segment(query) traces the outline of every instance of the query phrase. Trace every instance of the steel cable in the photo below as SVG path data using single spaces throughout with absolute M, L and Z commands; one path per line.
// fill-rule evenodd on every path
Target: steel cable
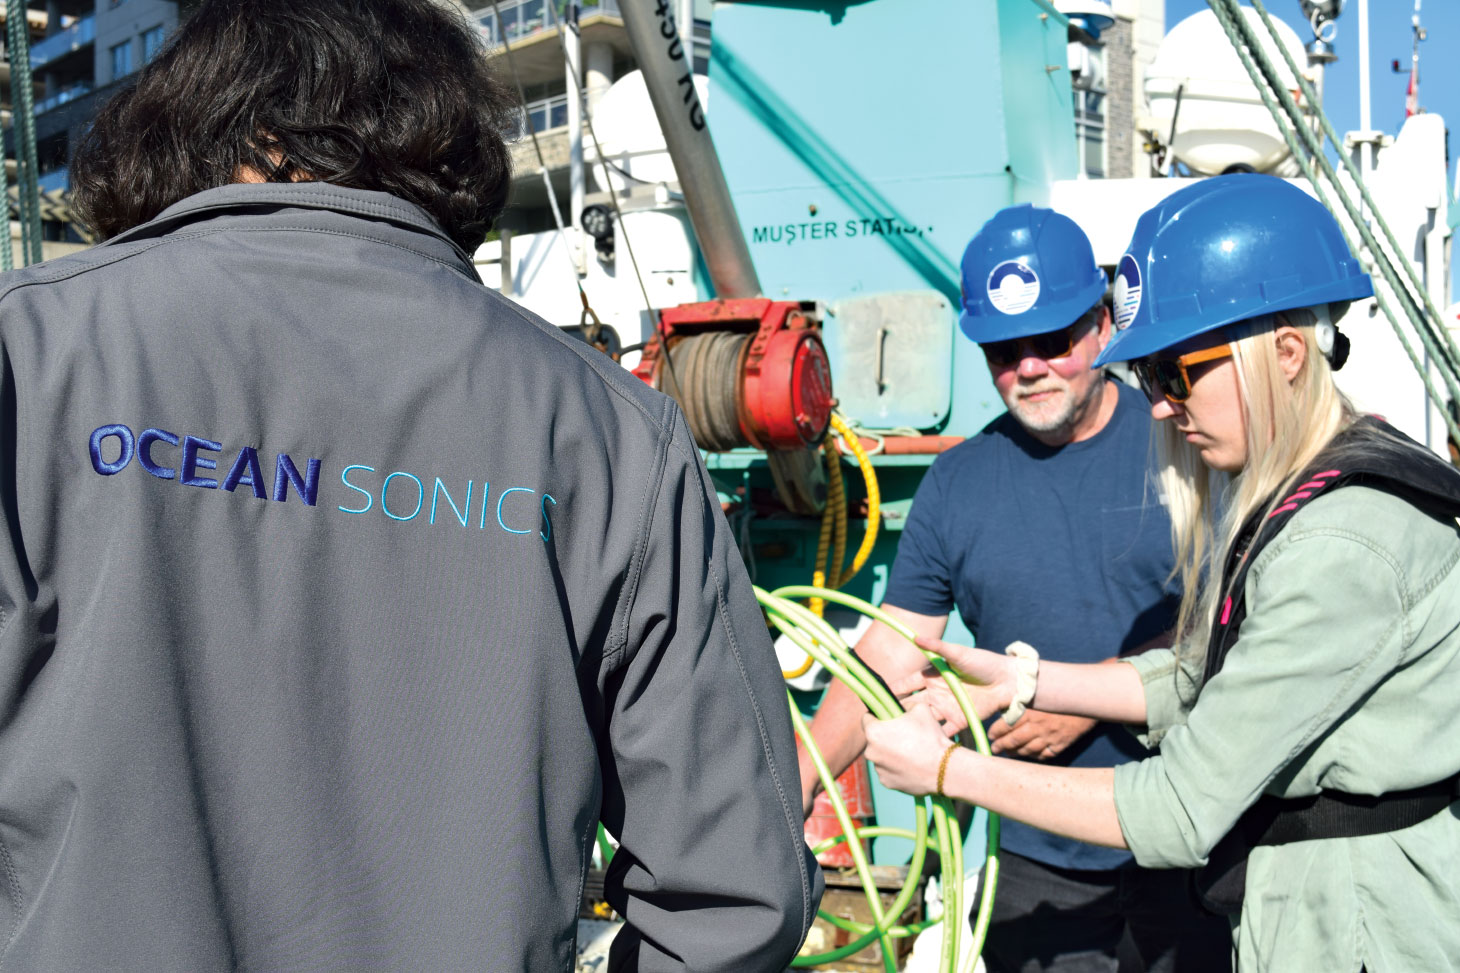
M 737 405 L 740 386 L 740 358 L 750 336 L 742 333 L 715 331 L 681 337 L 675 340 L 665 356 L 673 362 L 671 374 L 684 380 L 681 394 L 676 395 L 697 445 L 703 449 L 719 452 L 747 445 L 747 441 L 741 429 Z
M 1443 327 L 1434 327 L 1440 319 L 1440 313 L 1435 307 L 1416 270 L 1399 243 L 1370 194 L 1357 167 L 1347 153 L 1338 152 L 1341 162 L 1359 190 L 1362 200 L 1372 213 L 1397 260 L 1399 267 L 1403 269 L 1429 316 L 1420 315 L 1420 320 L 1437 332 L 1442 344 L 1446 345 L 1447 362 L 1460 373 L 1460 347 Z M 1302 95 L 1315 107 L 1315 115 L 1324 133 L 1336 147 L 1341 144 L 1310 82 L 1299 72 L 1286 46 L 1279 42 L 1276 46 L 1297 79 Z M 1276 42 L 1280 36 L 1262 0 L 1252 0 L 1253 4 L 1268 31 Z M 1265 51 L 1258 50 L 1261 56 L 1266 57 Z M 1337 188 L 1336 177 L 1330 176 Z

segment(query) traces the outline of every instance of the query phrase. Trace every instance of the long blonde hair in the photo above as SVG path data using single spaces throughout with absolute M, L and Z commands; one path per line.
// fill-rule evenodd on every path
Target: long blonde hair
M 1357 417 L 1352 405 L 1334 384 L 1331 366 L 1317 344 L 1318 325 L 1332 326 L 1328 305 L 1262 316 L 1227 327 L 1245 419 L 1247 461 L 1240 473 L 1230 477 L 1207 467 L 1191 444 L 1168 422 L 1156 434 L 1157 479 L 1171 515 L 1176 566 L 1173 574 L 1182 582 L 1183 594 L 1177 622 L 1178 644 L 1183 652 L 1204 652 L 1218 604 L 1226 593 L 1221 590 L 1221 567 L 1242 526 L 1259 507 L 1274 507 L 1322 450 Z M 1281 371 L 1272 329 L 1286 324 L 1298 329 L 1306 346 L 1305 361 L 1291 383 Z

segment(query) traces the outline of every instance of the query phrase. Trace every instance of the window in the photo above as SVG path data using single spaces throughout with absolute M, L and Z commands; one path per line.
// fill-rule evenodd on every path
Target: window
M 1076 90 L 1074 94 L 1075 131 L 1082 172 L 1090 178 L 1104 178 L 1106 168 L 1106 135 L 1103 93 Z
M 144 63 L 150 62 L 162 46 L 164 38 L 164 28 L 161 24 L 142 33 Z
M 1077 45 L 1071 44 L 1070 61 L 1073 89 L 1075 132 L 1081 173 L 1090 178 L 1104 178 L 1107 168 L 1106 105 L 1106 50 L 1102 47 L 1079 46 L 1078 55 L 1073 51 Z
M 527 102 L 523 113 L 519 114 L 515 129 L 509 136 L 510 140 L 526 137 L 528 133 L 526 122 L 530 119 L 533 132 L 540 133 L 566 126 L 568 121 L 567 116 L 568 103 L 566 93 Z
M 132 70 L 132 44 L 129 40 L 110 48 L 112 71 L 112 78 L 115 80 L 130 74 Z
M 495 46 L 537 33 L 549 27 L 556 26 L 560 17 L 545 0 L 505 0 L 495 8 L 488 8 L 478 12 L 477 18 L 482 27 L 490 45 Z M 501 17 L 498 24 L 497 13 L 499 9 Z

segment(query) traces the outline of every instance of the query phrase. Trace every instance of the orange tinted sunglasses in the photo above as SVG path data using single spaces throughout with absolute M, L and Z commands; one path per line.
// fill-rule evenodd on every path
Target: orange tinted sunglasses
M 1192 384 L 1188 371 L 1189 366 L 1229 357 L 1233 354 L 1230 344 L 1224 344 L 1193 352 L 1175 358 L 1141 359 L 1131 362 L 1130 366 L 1147 397 L 1154 403 L 1162 396 L 1176 403 L 1183 403 L 1190 397 Z

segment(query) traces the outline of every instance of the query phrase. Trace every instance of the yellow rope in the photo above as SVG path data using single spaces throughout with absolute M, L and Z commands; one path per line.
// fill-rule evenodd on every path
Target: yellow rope
M 838 576 L 831 587 L 840 588 L 850 581 L 865 564 L 875 545 L 880 523 L 880 491 L 874 468 L 870 458 L 849 425 L 839 414 L 833 413 L 831 419 L 832 428 L 841 436 L 857 460 L 865 481 L 868 508 L 866 532 L 849 568 L 845 573 Z
M 828 468 L 828 498 L 823 510 L 820 527 L 817 552 L 813 562 L 813 578 L 821 578 L 824 584 L 812 586 L 825 587 L 824 583 L 829 573 L 827 565 L 833 531 L 834 513 L 832 477 L 830 471 L 837 462 L 834 443 L 829 438 L 822 444 Z M 808 602 L 808 606 L 818 617 L 822 617 L 824 609 L 822 599 L 814 598 Z
M 824 441 L 823 447 L 828 467 L 828 500 L 822 515 L 817 551 L 814 562 L 813 587 L 824 587 L 829 569 L 828 564 L 835 518 L 833 500 L 837 486 L 844 489 L 839 476 L 835 477 L 836 487 L 832 486 L 833 476 L 832 471 L 840 464 L 834 441 L 829 438 Z M 804 663 L 793 670 L 783 670 L 783 679 L 794 679 L 808 672 L 815 663 L 814 658 L 808 654 Z M 824 615 L 824 601 L 819 598 L 811 598 L 807 605 L 818 618 Z
M 847 503 L 845 479 L 842 473 L 840 456 L 832 443 L 828 473 L 828 504 L 833 510 L 832 550 L 826 563 L 825 572 L 830 587 L 838 589 L 845 559 L 847 540 Z M 829 436 L 828 443 L 832 442 Z
M 832 436 L 828 436 L 823 445 L 828 468 L 828 499 L 822 515 L 813 578 L 813 587 L 841 588 L 857 574 L 869 558 L 875 544 L 880 523 L 880 490 L 871 460 L 850 426 L 840 415 L 833 413 L 831 423 L 833 430 L 844 440 L 856 459 L 865 481 L 868 506 L 866 532 L 850 566 L 843 570 L 848 524 L 845 480 L 842 474 L 840 453 Z M 794 679 L 808 672 L 815 662 L 809 654 L 805 662 L 793 670 L 783 670 L 783 679 Z M 818 617 L 824 617 L 824 601 L 818 597 L 808 600 L 808 608 Z

